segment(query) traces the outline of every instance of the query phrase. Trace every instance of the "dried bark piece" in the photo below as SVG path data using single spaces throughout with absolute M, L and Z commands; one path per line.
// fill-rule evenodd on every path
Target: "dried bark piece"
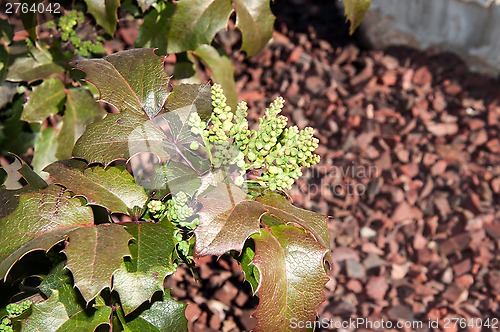
M 373 299 L 378 301 L 383 300 L 387 291 L 389 287 L 384 276 L 377 276 L 377 277 L 373 277 L 369 278 L 368 282 L 366 285 L 366 292 L 369 297 Z

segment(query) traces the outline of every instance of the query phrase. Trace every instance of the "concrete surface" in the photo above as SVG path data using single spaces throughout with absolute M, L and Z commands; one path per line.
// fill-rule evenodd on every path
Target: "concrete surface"
M 393 45 L 407 45 L 422 49 L 433 47 L 455 52 L 463 58 L 473 70 L 489 73 L 495 75 L 500 73 L 500 0 L 373 0 L 373 5 L 363 21 L 362 29 L 368 40 L 374 47 L 381 48 Z

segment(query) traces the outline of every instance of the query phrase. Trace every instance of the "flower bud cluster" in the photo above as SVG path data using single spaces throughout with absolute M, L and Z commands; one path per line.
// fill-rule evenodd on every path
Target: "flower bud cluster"
M 259 121 L 258 130 L 249 130 L 247 118 L 247 106 L 245 102 L 240 102 L 233 115 L 230 107 L 226 105 L 226 98 L 220 85 L 216 84 L 212 88 L 212 104 L 214 108 L 209 124 L 204 123 L 197 114 L 191 114 L 189 121 L 192 133 L 201 136 L 210 153 L 212 165 L 216 168 L 229 164 L 237 165 L 240 169 L 240 174 L 235 180 L 235 185 L 242 185 L 244 181 L 244 176 L 248 171 L 259 170 L 262 174 L 256 181 L 273 190 L 290 189 L 293 183 L 302 175 L 301 168 L 311 166 L 319 162 L 319 156 L 313 153 L 318 146 L 318 139 L 313 136 L 314 130 L 310 127 L 300 130 L 295 126 L 287 128 L 287 118 L 280 114 L 284 105 L 284 99 L 280 97 L 276 98 L 266 110 L 264 115 Z
M 252 138 L 248 146 L 248 154 L 249 166 L 255 169 L 258 169 L 269 166 L 272 162 L 271 158 L 268 157 L 275 148 L 277 147 L 278 141 L 287 124 L 287 117 L 278 114 L 281 112 L 284 105 L 284 99 L 281 97 L 277 97 L 271 104 L 269 108 L 267 108 L 263 117 L 259 119 L 259 125 L 258 130 L 253 133 Z
M 162 218 L 165 213 L 166 209 L 166 204 L 158 200 L 151 200 L 148 204 L 147 206 L 150 214 L 154 219 L 162 219 Z
M 6 309 L 8 316 L 12 318 L 20 315 L 26 310 L 30 308 L 32 304 L 32 301 L 28 300 L 27 300 L 20 303 L 11 303 L 6 306 Z
M 227 105 L 227 99 L 220 85 L 216 84 L 212 88 L 212 92 L 211 96 L 213 109 L 210 120 L 210 126 L 201 119 L 197 113 L 193 113 L 189 115 L 188 123 L 191 127 L 191 132 L 202 137 L 204 145 L 209 152 L 211 162 L 214 168 L 219 168 L 225 165 L 240 165 L 244 164 L 244 155 L 238 150 L 233 148 L 234 139 L 230 139 L 230 135 L 235 133 L 236 128 L 234 123 L 235 117 L 232 112 L 231 107 Z M 189 145 L 192 150 L 197 150 L 201 144 L 195 141 Z M 246 110 L 242 111 L 246 116 Z M 246 126 L 248 129 L 248 122 Z
M 167 218 L 173 223 L 181 227 L 192 229 L 196 228 L 199 223 L 199 218 L 192 218 L 195 214 L 193 208 L 188 205 L 188 199 L 187 195 L 183 192 L 176 193 L 178 194 L 173 195 L 171 199 L 167 201 Z
M 0 332 L 13 332 L 11 321 L 6 317 L 0 321 Z
M 320 159 L 319 155 L 313 153 L 318 146 L 319 140 L 313 136 L 314 131 L 311 127 L 307 127 L 303 130 L 299 130 L 295 125 L 283 131 L 282 137 L 271 152 L 266 158 L 267 171 L 262 176 L 262 180 L 268 183 L 271 190 L 282 189 L 289 189 L 293 184 L 302 174 L 301 167 L 310 167 L 318 163 Z
M 249 145 L 252 133 L 249 129 L 247 118 L 246 120 L 248 108 L 246 102 L 242 101 L 237 105 L 235 113 L 234 120 L 234 124 L 231 128 L 229 132 L 229 136 L 233 138 L 234 142 L 233 143 L 237 146 L 240 151 L 245 151 L 247 148 L 248 143 Z

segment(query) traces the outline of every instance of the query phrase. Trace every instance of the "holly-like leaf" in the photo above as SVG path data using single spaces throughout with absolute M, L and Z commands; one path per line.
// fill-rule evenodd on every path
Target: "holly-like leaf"
M 54 127 L 49 127 L 41 130 L 39 138 L 35 142 L 33 159 L 32 164 L 33 169 L 37 172 L 39 172 L 48 165 L 52 163 L 57 160 L 56 153 L 58 146 L 58 142 L 57 140 L 58 134 Z
M 73 276 L 75 286 L 79 289 L 87 304 L 93 299 L 105 288 L 111 288 L 111 282 L 112 276 L 120 267 L 123 256 L 131 256 L 127 244 L 132 237 L 123 226 L 114 224 L 101 224 L 93 227 L 85 227 L 74 230 L 68 234 L 69 245 L 63 250 L 67 257 L 67 267 L 71 272 Z
M 168 36 L 167 53 L 178 53 L 190 50 L 194 50 L 199 46 L 205 44 L 210 44 L 216 33 L 226 27 L 232 9 L 230 0 L 194 0 L 190 1 L 181 1 L 177 3 L 177 10 L 172 19 L 170 30 Z
M 326 225 L 327 217 L 323 215 L 295 207 L 284 197 L 276 193 L 271 193 L 257 198 L 257 201 L 265 206 L 269 213 L 280 219 L 286 223 L 296 224 L 308 231 L 311 232 L 318 242 L 326 248 L 330 248 L 330 239 L 328 230 Z
M 59 300 L 64 306 L 67 314 L 70 317 L 82 311 L 81 296 L 77 289 L 73 287 L 73 282 L 71 274 L 68 269 L 65 268 L 65 262 L 61 262 L 53 268 L 39 286 L 40 291 L 46 296 L 49 297 L 56 291 L 58 292 Z
M 163 300 L 154 302 L 149 309 L 145 310 L 137 317 L 124 317 L 122 312 L 118 309 L 117 312 L 118 316 L 126 332 L 127 331 L 136 331 L 159 332 L 169 331 L 188 332 L 187 321 L 184 313 L 186 305 L 187 304 L 175 301 L 170 295 L 170 291 L 166 290 L 163 296 Z
M 287 225 L 271 226 L 270 231 L 261 228 L 260 234 L 252 236 L 255 243 L 255 255 L 252 262 L 258 269 L 260 273 L 260 282 L 256 293 L 259 298 L 259 304 L 253 316 L 257 318 L 257 324 L 254 331 L 305 331 L 306 329 L 295 328 L 291 322 L 292 318 L 300 322 L 314 322 L 316 317 L 316 309 L 324 300 L 323 288 L 328 280 L 323 264 L 324 255 L 328 250 L 321 245 L 310 235 L 299 228 Z
M 153 49 L 133 49 L 120 52 L 107 56 L 102 59 L 80 60 L 74 62 L 75 69 L 83 70 L 87 75 L 86 79 L 97 87 L 100 92 L 100 99 L 114 106 L 121 112 L 127 110 L 134 112 L 140 115 L 144 112 L 151 118 L 157 115 L 160 111 L 168 95 L 168 86 L 169 78 L 166 74 L 163 68 L 163 58 L 156 55 Z
M 38 174 L 34 172 L 32 168 L 23 160 L 18 156 L 14 154 L 10 155 L 14 156 L 21 166 L 20 167 L 17 171 L 26 181 L 30 186 L 36 189 L 43 189 L 47 187 L 48 185 Z
M 59 294 L 57 289 L 46 301 L 32 305 L 32 314 L 23 322 L 21 331 L 26 332 L 36 331 L 43 332 L 50 332 L 57 331 L 59 327 L 63 325 L 69 318 L 64 306 L 59 300 Z
M 371 0 L 343 0 L 344 4 L 344 8 L 346 19 L 350 21 L 350 29 L 349 33 L 352 35 L 356 29 L 360 24 L 366 13 L 371 6 Z
M 16 58 L 13 64 L 9 67 L 6 80 L 14 82 L 26 82 L 31 83 L 38 80 L 47 78 L 55 74 L 60 74 L 64 72 L 64 68 L 53 62 L 52 57 L 48 51 L 41 48 L 39 49 L 31 49 L 29 56 Z
M 157 47 L 159 52 L 162 54 L 167 54 L 167 49 L 168 37 L 172 21 L 172 17 L 175 13 L 176 7 L 172 2 L 164 2 L 162 1 L 155 6 L 151 11 L 144 15 L 144 20 L 138 29 L 138 37 L 136 41 L 136 46 L 141 47 Z
M 40 135 L 35 143 L 35 151 L 32 164 L 35 171 L 39 172 L 46 166 L 58 160 L 67 159 L 71 158 L 72 151 L 74 144 L 84 131 L 87 125 L 104 116 L 105 112 L 104 108 L 96 102 L 91 94 L 87 89 L 81 88 L 65 89 L 65 108 L 64 117 L 53 127 L 42 129 Z
M 55 183 L 62 185 L 72 192 L 77 196 L 81 196 L 85 198 L 89 204 L 99 205 L 105 207 L 112 213 L 137 214 L 139 217 L 143 212 L 148 198 L 143 188 L 137 185 L 134 181 L 133 177 L 124 168 L 116 166 L 107 168 L 100 166 L 87 167 L 85 162 L 73 159 L 73 160 L 60 161 L 47 166 L 44 170 L 55 178 Z
M 240 263 L 243 271 L 245 275 L 245 280 L 249 282 L 251 287 L 254 294 L 259 284 L 260 277 L 258 269 L 253 265 L 252 261 L 254 257 L 255 253 L 254 248 L 246 245 L 245 246 L 239 258 Z
M 7 82 L 3 82 L 0 86 L 0 109 L 7 105 L 8 103 L 12 102 L 14 96 L 16 95 L 17 91 L 17 85 L 13 83 Z M 1 67 L 0 70 L 1 72 Z
M 233 1 L 237 15 L 236 26 L 241 32 L 242 36 L 242 44 L 241 49 L 247 53 L 247 56 L 252 56 L 260 52 L 266 45 L 272 36 L 275 18 L 270 9 L 270 0 L 233 0 Z
M 62 127 L 58 137 L 58 143 L 56 156 L 59 160 L 71 158 L 71 155 L 74 144 L 83 133 L 86 127 L 86 126 L 103 117 L 106 111 L 96 102 L 90 92 L 86 89 L 80 88 L 68 89 Z
M 2 188 L 0 188 L 0 218 L 3 218 L 7 216 L 11 213 L 18 207 L 19 203 L 20 194 L 36 191 L 35 189 L 28 185 L 18 189 L 14 190 L 10 190 Z
M 104 305 L 101 300 L 90 310 L 86 310 L 81 307 L 79 311 L 72 313 L 68 312 L 64 304 L 64 298 L 66 290 L 53 290 L 52 294 L 46 301 L 32 305 L 32 314 L 22 322 L 21 332 L 53 332 L 94 331 L 99 325 L 108 324 L 112 313 L 112 308 Z
M 126 315 L 132 312 L 145 302 L 150 300 L 154 293 L 158 291 L 163 292 L 163 283 L 166 276 L 173 273 L 176 268 L 172 260 L 172 254 L 175 247 L 174 240 L 174 227 L 169 221 L 164 220 L 159 223 L 153 223 L 147 222 L 139 224 L 132 224 L 126 226 L 127 231 L 135 238 L 129 245 L 131 256 L 131 260 L 125 262 L 119 270 L 114 274 L 113 281 L 113 290 L 117 291 L 119 295 L 121 305 Z
M 231 185 L 220 183 L 218 187 L 209 193 L 208 196 L 199 200 L 203 206 L 199 213 L 200 224 L 195 231 L 196 238 L 195 253 L 200 256 L 207 255 L 221 255 L 230 250 L 234 250 L 241 251 L 246 240 L 249 236 L 259 231 L 259 226 L 260 218 L 267 210 L 260 204 L 246 198 L 246 194 L 238 187 Z
M 65 97 L 64 85 L 60 79 L 56 78 L 50 78 L 45 80 L 38 86 L 34 87 L 33 91 L 30 95 L 28 101 L 25 105 L 21 118 L 21 120 L 29 122 L 38 122 L 40 123 L 45 120 L 48 116 L 57 114 L 60 110 L 61 103 Z
M 165 151 L 165 146 L 164 141 L 166 137 L 163 130 L 143 114 L 137 114 L 130 112 L 123 112 L 119 114 L 109 114 L 103 119 L 90 124 L 82 135 L 75 144 L 73 151 L 73 156 L 85 159 L 90 163 L 102 163 L 106 165 L 118 159 L 123 159 L 127 160 L 131 157 L 140 152 L 149 152 L 158 156 L 162 159 L 166 159 L 170 156 Z
M 220 55 L 215 48 L 209 45 L 201 45 L 194 51 L 194 55 L 199 58 L 204 65 L 210 70 L 213 81 L 221 85 L 227 98 L 227 104 L 235 109 L 237 102 L 237 98 L 236 87 L 234 79 L 234 67 L 233 67 L 230 59 L 225 55 Z
M 117 14 L 118 7 L 120 6 L 120 0 L 85 0 L 87 7 L 88 12 L 93 16 L 98 24 L 103 27 L 105 31 L 111 35 L 113 35 L 115 31 L 116 25 L 118 19 Z
M 86 331 L 95 331 L 98 326 L 103 325 L 109 325 L 111 314 L 112 316 L 112 307 L 107 306 L 103 303 L 99 303 L 98 305 L 94 305 L 92 309 L 96 310 L 90 313 L 86 310 L 82 310 L 69 318 L 64 324 L 57 329 L 57 332 L 63 332 Z
M 29 252 L 36 250 L 47 250 L 57 243 L 65 239 L 68 232 L 80 226 L 88 225 L 93 223 L 92 209 L 82 206 L 79 200 L 70 198 L 70 194 L 57 185 L 51 185 L 45 189 L 20 195 L 18 207 L 11 213 L 0 220 L 0 232 L 2 236 L 0 240 L 0 278 L 5 277 L 13 264 Z

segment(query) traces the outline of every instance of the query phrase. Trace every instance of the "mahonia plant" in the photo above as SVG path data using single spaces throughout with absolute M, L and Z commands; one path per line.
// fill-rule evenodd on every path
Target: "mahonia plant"
M 82 40 L 77 34 L 78 26 L 81 26 L 85 21 L 85 16 L 83 12 L 75 10 L 71 10 L 60 17 L 57 26 L 57 30 L 59 31 L 62 42 L 68 42 L 72 44 L 77 54 L 86 57 L 92 53 L 97 54 L 101 54 L 105 52 L 103 45 L 104 37 L 95 34 L 94 38 L 97 39 L 93 42 L 92 40 Z
M 19 308 L 11 306 L 0 312 L 6 329 L 37 331 L 41 325 L 49 331 L 71 331 L 104 329 L 112 331 L 187 331 L 185 304 L 173 299 L 164 279 L 174 273 L 184 262 L 196 277 L 198 257 L 229 253 L 240 262 L 246 278 L 259 300 L 259 306 L 253 315 L 257 320 L 255 331 L 292 331 L 290 319 L 313 322 L 316 318 L 316 309 L 324 299 L 323 288 L 328 280 L 325 261 L 328 257 L 330 240 L 325 216 L 293 206 L 282 192 L 290 187 L 300 175 L 300 168 L 312 166 L 320 160 L 314 151 L 318 143 L 311 128 L 288 127 L 286 117 L 280 115 L 284 102 L 281 97 L 273 101 L 254 130 L 248 124 L 246 103 L 240 102 L 233 112 L 220 85 L 181 84 L 169 89 L 169 77 L 164 70 L 165 57 L 156 55 L 153 49 L 136 49 L 117 53 L 98 60 L 78 60 L 73 65 L 100 91 L 100 100 L 112 105 L 119 111 L 94 119 L 76 142 L 70 158 L 51 163 L 43 169 L 44 179 L 19 157 L 19 172 L 27 184 L 19 190 L 0 189 L 0 241 L 0 276 L 7 284 L 17 280 L 22 284 L 32 275 L 23 266 L 23 258 L 34 251 L 46 251 L 46 275 L 35 272 L 40 283 L 29 292 L 12 293 L 12 299 L 32 297 L 38 299 L 21 315 Z M 155 160 L 151 165 L 143 160 Z

